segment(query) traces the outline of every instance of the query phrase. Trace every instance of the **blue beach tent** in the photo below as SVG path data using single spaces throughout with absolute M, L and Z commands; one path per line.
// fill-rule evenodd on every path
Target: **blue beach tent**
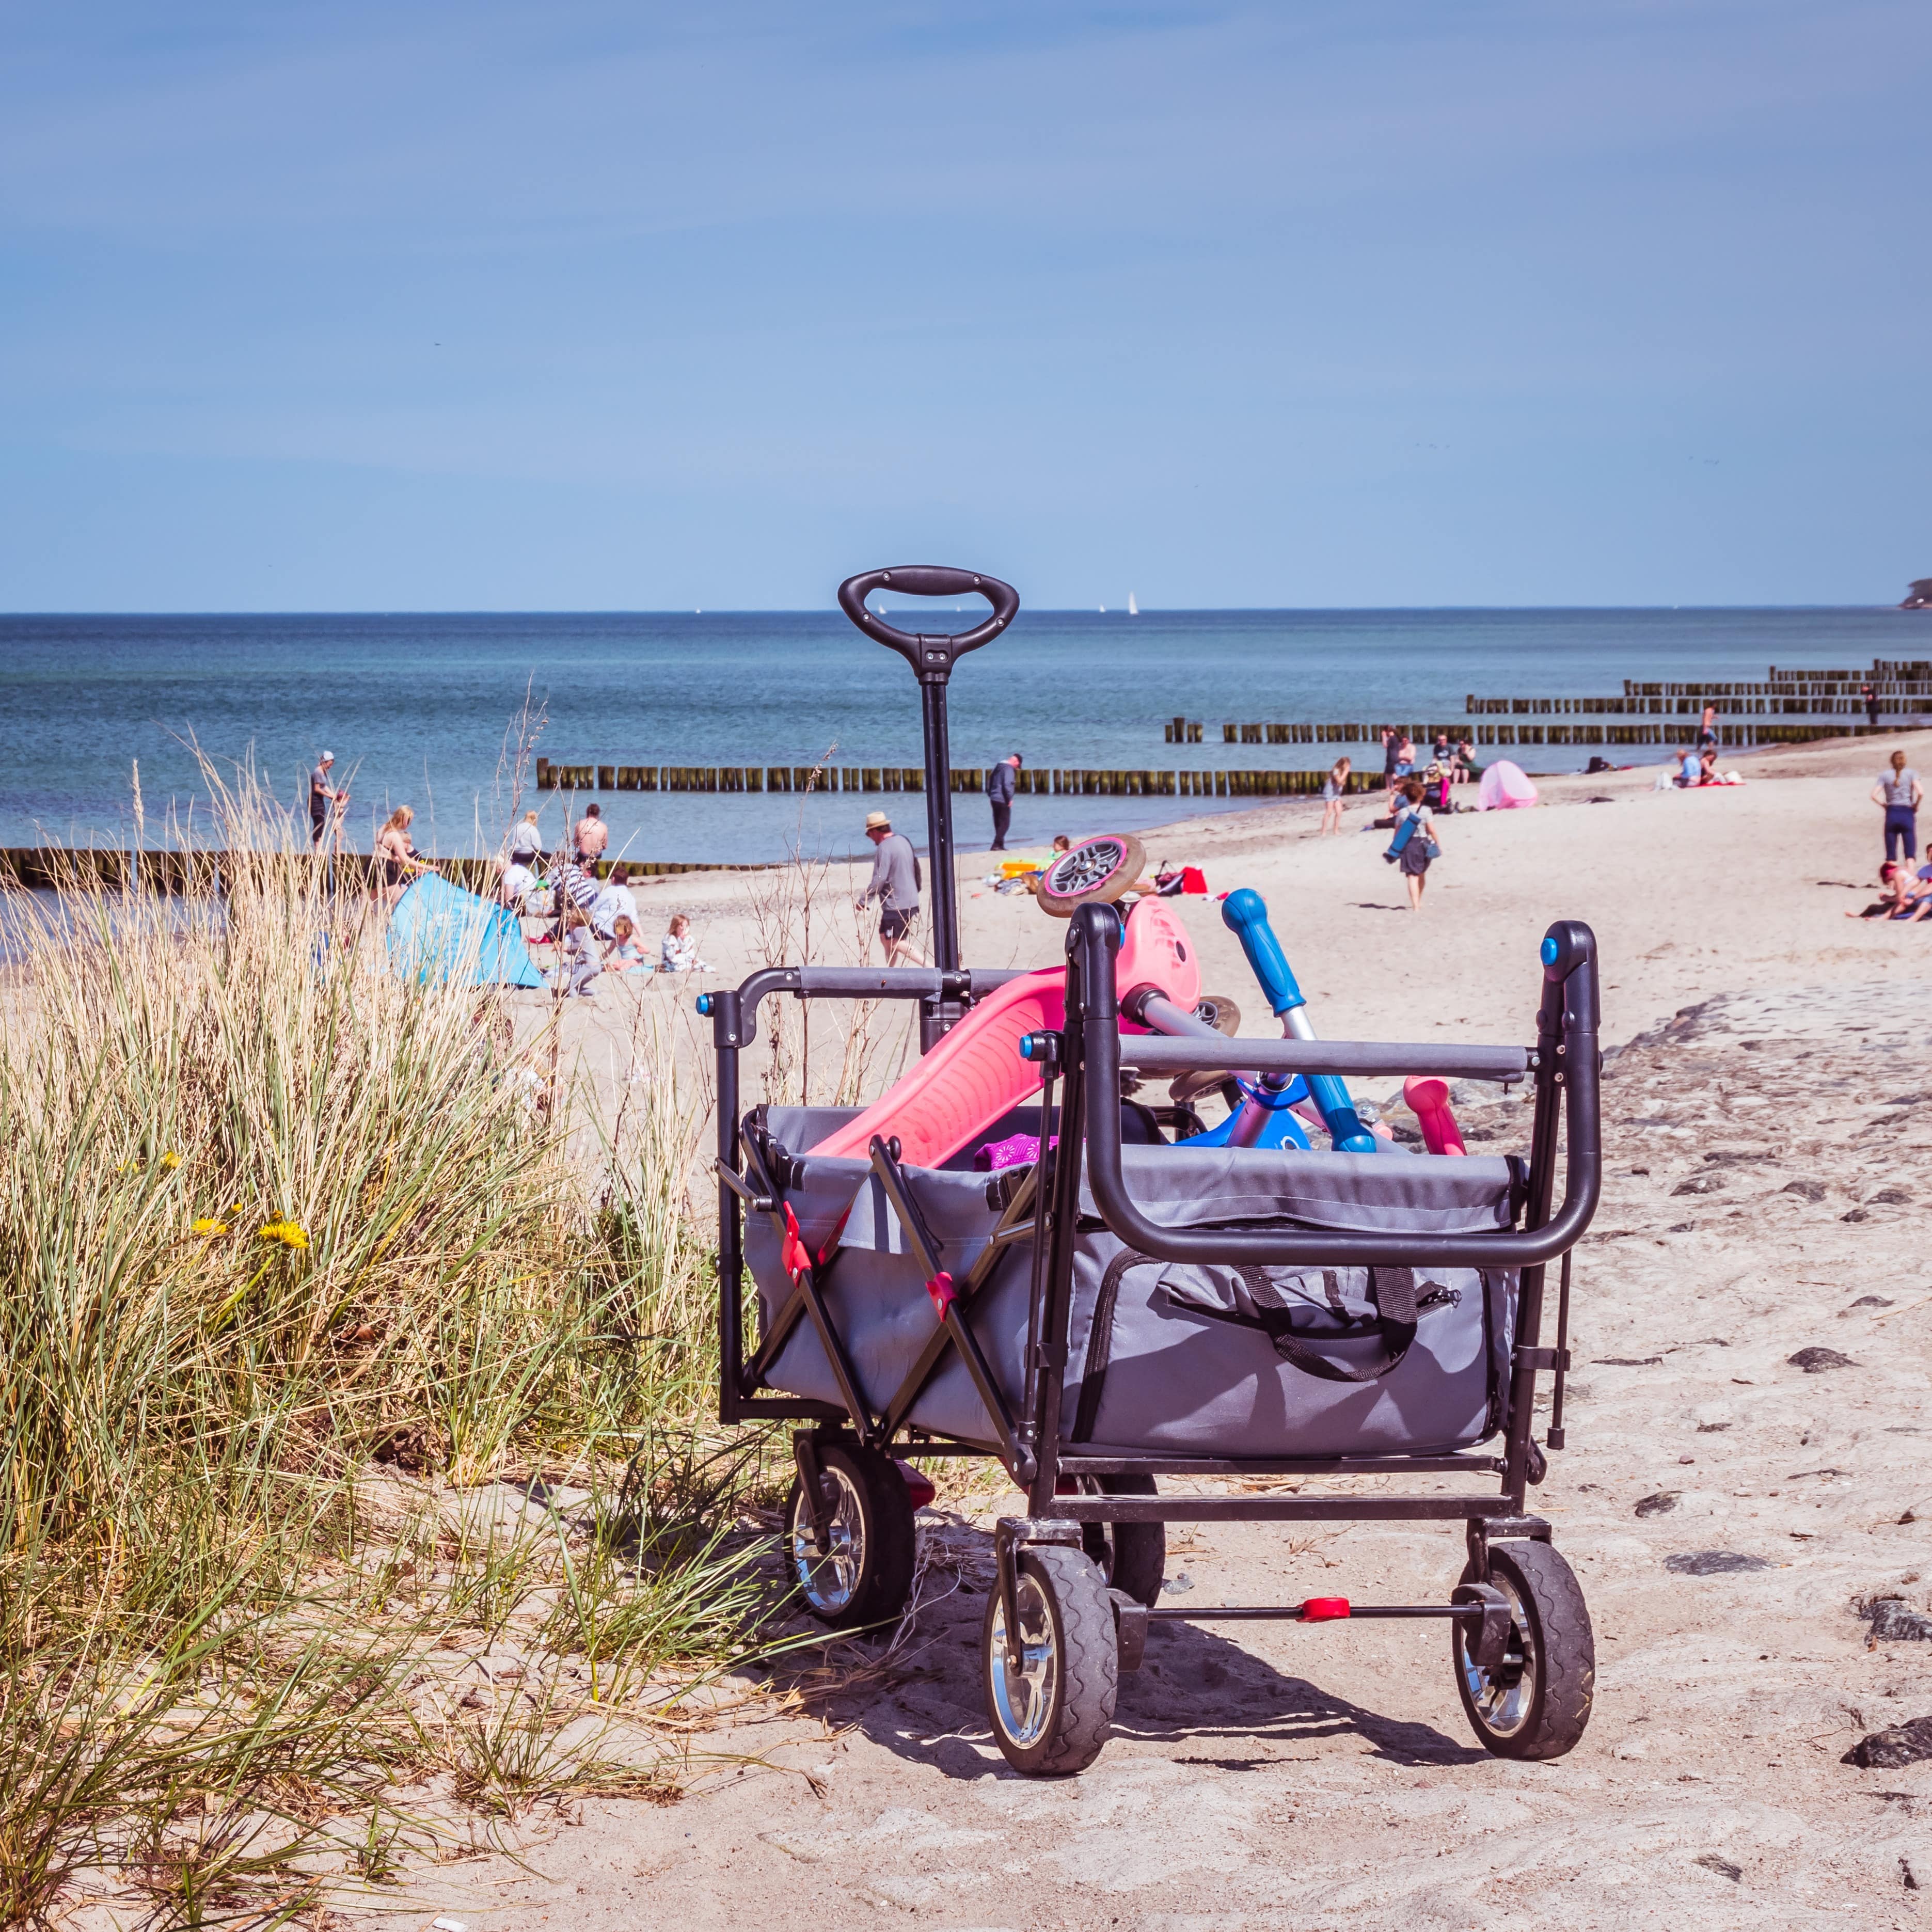
M 535 988 L 544 984 L 512 911 L 457 886 L 434 872 L 417 875 L 391 913 L 387 940 L 392 964 L 406 976 L 479 984 L 503 984 Z

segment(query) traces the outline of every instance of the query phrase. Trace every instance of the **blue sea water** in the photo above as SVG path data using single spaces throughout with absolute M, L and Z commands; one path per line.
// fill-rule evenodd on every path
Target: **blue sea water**
M 545 717 L 538 750 L 560 763 L 915 765 L 921 761 L 917 688 L 908 668 L 833 613 L 0 616 L 0 844 L 128 842 L 136 762 L 152 844 L 168 815 L 205 834 L 208 818 L 190 743 L 222 762 L 252 755 L 278 797 L 300 810 L 308 770 L 326 746 L 351 790 L 350 843 L 363 850 L 393 804 L 414 805 L 418 847 L 441 855 L 495 849 L 510 813 L 504 742 L 527 692 Z M 962 662 L 951 686 L 952 762 L 985 766 L 1017 749 L 1034 766 L 1207 769 L 1326 764 L 1333 748 L 1221 744 L 1222 721 L 1447 721 L 1462 716 L 1466 696 L 1614 694 L 1624 679 L 1757 678 L 1771 665 L 1858 669 L 1879 656 L 1927 656 L 1927 621 L 1886 608 L 1082 613 L 1024 610 L 1003 638 Z M 605 794 L 614 854 L 654 860 L 749 861 L 860 848 L 862 816 L 878 797 Z M 1168 821 L 1208 801 L 1021 797 L 1014 842 Z M 965 628 L 982 608 L 898 604 L 889 615 L 906 628 Z M 983 847 L 990 836 L 983 800 L 956 800 L 960 843 Z M 1206 722 L 1202 746 L 1166 746 L 1162 724 L 1178 712 Z M 1589 754 L 1553 749 L 1521 754 L 1534 770 L 1580 765 Z M 536 796 L 547 834 L 561 828 L 562 800 Z M 923 801 L 907 798 L 902 814 L 923 842 Z

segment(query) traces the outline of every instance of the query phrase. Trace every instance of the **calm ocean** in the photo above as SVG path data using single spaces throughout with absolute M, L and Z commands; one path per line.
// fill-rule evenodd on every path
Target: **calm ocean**
M 326 745 L 352 788 L 351 842 L 362 850 L 392 804 L 412 803 L 418 848 L 444 856 L 494 848 L 504 829 L 509 791 L 498 770 L 506 733 L 529 686 L 548 714 L 538 749 L 556 762 L 656 764 L 917 764 L 921 760 L 916 687 L 906 665 L 831 613 L 709 614 L 0 617 L 0 844 L 128 842 L 132 770 L 137 760 L 152 843 L 166 812 L 205 825 L 189 738 L 220 761 L 253 754 L 278 795 L 298 808 L 308 768 Z M 1760 677 L 1769 665 L 1858 668 L 1879 656 L 1924 656 L 1932 626 L 1909 613 L 1859 609 L 1074 613 L 1024 610 L 1003 638 L 963 661 L 951 687 L 952 763 L 985 766 L 1017 749 L 1033 764 L 1160 769 L 1326 764 L 1330 748 L 1220 744 L 1222 721 L 1452 720 L 1466 697 L 1616 694 L 1624 680 Z M 813 852 L 852 852 L 870 798 L 607 794 L 613 854 L 653 860 L 757 860 L 782 857 L 795 839 Z M 1174 819 L 1191 801 L 1020 798 L 1014 841 Z M 927 604 L 890 611 L 903 628 L 963 628 L 975 618 Z M 1208 743 L 1177 748 L 1162 742 L 1162 721 L 1179 713 L 1206 722 Z M 983 802 L 957 801 L 961 844 L 983 847 L 989 836 Z M 1580 766 L 1589 754 L 1552 749 L 1520 754 L 1533 770 Z M 534 800 L 554 836 L 563 808 L 554 794 Z M 923 801 L 906 799 L 902 815 L 922 842 Z

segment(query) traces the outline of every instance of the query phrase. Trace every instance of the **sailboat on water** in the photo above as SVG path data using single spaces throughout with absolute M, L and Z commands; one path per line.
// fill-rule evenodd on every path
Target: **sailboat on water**
M 1127 614 L 1130 616 L 1135 616 L 1140 614 L 1135 593 L 1130 591 L 1127 604 Z

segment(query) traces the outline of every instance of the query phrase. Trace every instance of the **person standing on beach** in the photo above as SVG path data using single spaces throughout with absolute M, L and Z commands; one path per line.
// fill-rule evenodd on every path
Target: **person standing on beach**
M 1869 681 L 1861 684 L 1860 697 L 1864 704 L 1868 718 L 1868 727 L 1874 731 L 1877 729 L 1879 720 L 1879 700 L 1874 686 Z
M 1384 752 L 1384 786 L 1392 802 L 1396 788 L 1397 766 L 1399 760 L 1399 736 L 1392 726 L 1379 728 L 1378 735 Z
M 1700 752 L 1708 749 L 1714 751 L 1718 745 L 1718 712 L 1716 705 L 1706 704 L 1702 710 L 1696 746 Z
M 876 899 L 880 908 L 880 938 L 888 968 L 899 964 L 902 952 L 914 954 L 912 963 L 920 963 L 910 934 L 919 910 L 919 889 L 916 860 L 910 840 L 894 831 L 886 815 L 877 811 L 867 814 L 865 832 L 876 849 L 872 879 L 856 903 L 860 910 Z
M 601 806 L 594 801 L 586 806 L 584 814 L 574 829 L 573 838 L 577 862 L 587 868 L 593 868 L 608 847 L 609 832 L 601 816 Z
M 1881 772 L 1870 796 L 1884 809 L 1883 832 L 1886 861 L 1896 861 L 1900 855 L 1896 847 L 1902 843 L 1904 858 L 1910 861 L 1916 858 L 1916 813 L 1924 795 L 1915 771 L 1908 766 L 1903 749 L 1892 753 L 1888 769 Z
M 323 749 L 318 764 L 310 775 L 309 800 L 312 843 L 319 848 L 322 844 L 332 819 L 338 818 L 349 801 L 349 793 L 332 787 L 330 771 L 334 760 L 332 752 Z
M 534 862 L 545 857 L 536 812 L 530 809 L 512 829 L 509 840 L 508 850 L 511 860 L 534 869 Z
M 404 804 L 394 810 L 377 835 L 374 850 L 382 866 L 380 888 L 389 906 L 394 907 L 412 879 L 429 868 L 414 848 L 410 830 L 413 818 L 412 808 Z
M 1328 774 L 1322 790 L 1324 810 L 1318 836 L 1340 832 L 1352 767 L 1352 760 L 1346 755 L 1338 758 Z
M 993 767 L 986 780 L 986 790 L 991 804 L 993 827 L 992 851 L 1004 850 L 1005 838 L 1011 818 L 1012 801 L 1016 792 L 1018 773 L 1024 760 L 1017 752 Z

